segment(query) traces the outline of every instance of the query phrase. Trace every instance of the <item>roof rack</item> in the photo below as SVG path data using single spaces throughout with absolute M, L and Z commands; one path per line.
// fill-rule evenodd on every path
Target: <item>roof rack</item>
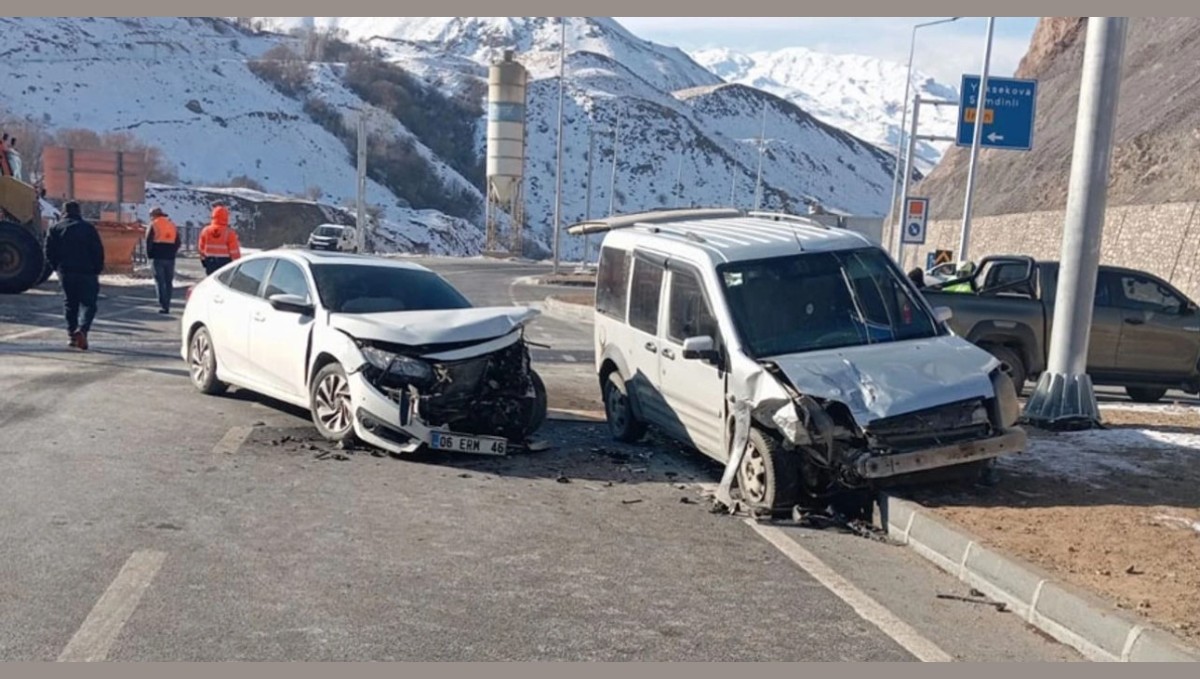
M 817 220 L 804 216 L 778 212 L 750 211 L 747 216 L 771 219 L 777 221 L 783 220 L 786 221 L 802 223 L 806 225 L 813 225 L 830 230 L 832 227 Z
M 568 227 L 566 233 L 576 236 L 603 232 L 645 224 L 655 224 L 696 219 L 726 218 L 744 216 L 743 210 L 729 208 L 684 208 L 686 209 L 665 210 L 614 216 L 606 218 L 582 222 Z

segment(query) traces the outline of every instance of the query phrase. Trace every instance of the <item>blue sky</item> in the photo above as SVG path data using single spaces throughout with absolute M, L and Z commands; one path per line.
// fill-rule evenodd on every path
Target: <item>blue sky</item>
M 614 17 L 639 37 L 686 49 L 725 47 L 745 52 L 799 46 L 827 52 L 868 55 L 906 63 L 913 24 L 946 17 Z M 918 31 L 914 66 L 946 84 L 957 86 L 962 72 L 978 73 L 982 62 L 986 33 L 986 17 L 964 17 L 955 22 L 923 28 Z M 1037 17 L 997 17 L 992 56 L 992 74 L 1010 76 L 1027 48 Z

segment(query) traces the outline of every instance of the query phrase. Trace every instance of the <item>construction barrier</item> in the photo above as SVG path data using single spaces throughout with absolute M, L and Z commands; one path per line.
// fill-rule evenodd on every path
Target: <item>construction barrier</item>
M 126 223 L 111 221 L 100 221 L 95 224 L 105 251 L 105 265 L 104 274 L 132 274 L 134 270 L 134 254 L 140 241 L 144 239 L 147 229 L 139 223 Z

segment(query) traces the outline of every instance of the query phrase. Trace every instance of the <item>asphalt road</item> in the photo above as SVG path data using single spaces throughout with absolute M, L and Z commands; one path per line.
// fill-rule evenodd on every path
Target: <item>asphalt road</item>
M 754 527 L 736 518 L 710 514 L 699 490 L 718 481 L 720 470 L 705 460 L 653 441 L 635 447 L 613 444 L 598 424 L 551 421 L 541 433 L 551 449 L 498 460 L 428 455 L 400 461 L 358 450 L 344 456 L 317 440 L 304 413 L 237 391 L 218 399 L 194 391 L 178 354 L 178 319 L 155 314 L 150 287 L 106 289 L 90 353 L 70 352 L 59 324 L 60 300 L 51 286 L 0 301 L 0 571 L 0 660 L 917 660 L 946 656 L 963 660 L 1078 660 L 1077 654 L 1034 633 L 1010 612 L 936 598 L 937 593 L 967 594 L 964 587 L 903 548 L 833 531 Z M 542 317 L 531 335 L 552 346 L 534 355 L 558 407 L 596 407 L 588 325 Z M 488 262 L 428 260 L 478 304 L 536 303 L 548 290 L 514 283 L 545 267 Z

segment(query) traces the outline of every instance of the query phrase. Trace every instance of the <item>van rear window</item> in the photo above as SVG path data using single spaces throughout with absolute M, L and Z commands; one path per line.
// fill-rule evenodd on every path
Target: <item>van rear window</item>
M 602 247 L 599 261 L 596 288 L 596 310 L 600 313 L 613 317 L 623 322 L 626 320 L 626 313 L 628 289 L 628 278 L 630 267 L 630 252 L 610 247 Z

